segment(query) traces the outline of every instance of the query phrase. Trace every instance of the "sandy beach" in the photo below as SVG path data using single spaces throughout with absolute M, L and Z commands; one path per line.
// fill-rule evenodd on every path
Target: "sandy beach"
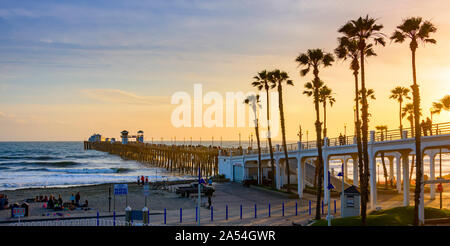
M 7 191 L 1 191 L 0 193 L 7 195 L 9 199 L 10 204 L 17 202 L 21 205 L 24 200 L 41 195 L 46 196 L 53 195 L 57 197 L 60 194 L 64 202 L 69 201 L 72 194 L 80 192 L 82 204 L 85 200 L 89 200 L 89 210 L 73 210 L 55 211 L 43 208 L 44 202 L 33 202 L 29 203 L 30 207 L 30 215 L 26 219 L 40 219 L 61 218 L 91 216 L 96 215 L 97 211 L 102 215 L 111 215 L 115 205 L 115 209 L 118 215 L 123 215 L 127 200 L 130 207 L 134 209 L 143 209 L 145 201 L 143 193 L 143 186 L 138 186 L 137 183 L 128 183 L 129 193 L 127 197 L 124 195 L 113 197 L 113 184 L 105 184 L 58 188 L 32 188 Z M 153 211 L 161 211 L 165 208 L 170 209 L 189 208 L 193 208 L 194 204 L 190 200 L 184 199 L 180 199 L 178 195 L 170 191 L 159 189 L 151 189 L 147 201 L 148 206 Z M 0 221 L 7 221 L 16 220 L 10 218 L 10 209 L 6 210 L 0 210 Z M 193 180 L 172 182 L 170 189 L 175 189 L 178 183 L 189 183 Z M 111 203 L 109 203 L 109 191 L 111 188 Z

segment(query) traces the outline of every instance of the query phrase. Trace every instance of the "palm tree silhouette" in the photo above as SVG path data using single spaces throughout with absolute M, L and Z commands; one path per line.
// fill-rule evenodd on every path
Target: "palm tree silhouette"
M 381 31 L 383 25 L 376 24 L 376 20 L 366 15 L 366 17 L 359 17 L 358 19 L 349 21 L 337 31 L 344 35 L 349 41 L 357 43 L 360 57 L 361 81 L 361 90 L 365 92 L 366 91 L 365 78 L 365 60 L 367 49 L 372 47 L 377 44 L 385 45 L 384 36 L 385 36 Z M 368 195 L 369 167 L 368 142 L 368 107 L 366 93 L 363 93 L 362 100 L 362 145 L 364 164 L 363 176 L 361 180 L 361 218 L 362 225 L 366 225 Z M 375 53 L 371 54 L 375 56 Z
M 307 75 L 312 68 L 314 77 L 312 81 L 305 84 L 306 91 L 302 93 L 309 95 L 308 90 L 312 92 L 316 114 L 316 120 L 315 124 L 316 132 L 316 141 L 318 152 L 318 157 L 316 163 L 316 170 L 318 171 L 317 188 L 316 211 L 315 219 L 320 219 L 320 203 L 322 190 L 323 168 L 323 161 L 321 127 L 320 116 L 319 99 L 319 90 L 323 83 L 319 77 L 319 68 L 331 66 L 332 62 L 334 62 L 334 58 L 331 53 L 327 53 L 319 49 L 310 49 L 305 53 L 301 53 L 296 59 L 300 66 L 305 67 L 300 71 L 300 75 L 303 76 Z M 324 187 L 325 189 L 328 187 Z
M 272 188 L 276 189 L 275 185 L 275 181 L 274 177 L 275 173 L 274 158 L 272 145 L 270 127 L 270 104 L 269 91 L 270 87 L 268 77 L 268 72 L 265 70 L 262 71 L 257 74 L 259 75 L 254 76 L 255 81 L 251 85 L 255 87 L 260 91 L 265 90 L 266 94 L 266 102 L 267 108 L 266 106 L 267 114 L 267 121 L 268 135 L 267 137 L 269 145 L 270 160 L 272 172 L 271 175 Z
M 284 84 L 294 86 L 293 81 L 289 79 L 289 77 L 287 73 L 278 69 L 274 69 L 276 70 L 269 72 L 269 80 L 271 84 L 271 88 L 277 88 L 279 101 L 278 105 L 279 105 L 280 120 L 282 133 L 282 143 L 284 151 L 285 159 L 285 171 L 287 175 L 287 192 L 290 192 L 290 171 L 288 155 L 287 151 L 286 136 L 285 124 L 284 111 L 282 95 L 282 85 Z
M 359 96 L 358 75 L 360 67 L 359 64 L 359 48 L 358 41 L 354 40 L 350 40 L 345 36 L 338 38 L 339 46 L 335 49 L 335 53 L 339 59 L 345 60 L 350 59 L 350 69 L 353 71 L 355 87 L 355 109 L 356 114 L 355 119 L 355 123 L 356 141 L 358 153 L 359 176 L 362 181 L 364 167 L 363 162 L 363 156 L 361 134 L 361 123 L 359 113 L 360 108 L 359 105 Z M 374 55 L 373 49 L 369 45 L 369 47 L 366 46 L 365 52 L 365 56 L 368 57 Z
M 260 95 L 250 95 L 245 99 L 244 103 L 247 104 L 252 107 L 252 109 L 254 113 L 255 121 L 255 133 L 257 141 L 258 153 L 258 184 L 262 184 L 262 180 L 261 159 L 261 148 L 260 144 L 259 127 L 258 113 L 258 109 L 261 109 L 260 99 Z
M 421 17 L 412 17 L 407 19 L 406 19 L 397 27 L 396 31 L 392 34 L 391 38 L 394 42 L 403 43 L 407 39 L 411 40 L 409 45 L 412 55 L 413 86 L 411 86 L 413 94 L 414 115 L 415 127 L 415 140 L 416 150 L 420 150 L 421 148 L 420 111 L 419 113 L 420 105 L 420 95 L 416 77 L 416 66 L 415 62 L 416 58 L 416 52 L 419 42 L 435 44 L 437 40 L 430 38 L 430 34 L 436 32 L 437 28 L 429 21 L 423 21 Z M 418 210 L 420 199 L 423 168 L 422 165 L 422 155 L 421 151 L 417 151 L 416 156 L 416 178 L 414 216 L 414 225 L 419 225 Z
M 402 104 L 404 99 L 411 99 L 409 95 L 408 95 L 410 91 L 409 89 L 405 87 L 398 86 L 391 90 L 390 100 L 391 99 L 396 99 L 399 104 L 399 108 L 400 133 L 401 138 L 402 136 L 403 129 L 402 120 Z
M 327 100 L 332 107 L 335 102 L 335 98 L 332 95 L 332 90 L 325 85 L 326 86 L 321 87 L 319 91 L 319 103 L 320 101 L 323 105 L 324 115 L 324 121 L 323 136 L 324 138 L 327 137 L 327 133 L 326 116 L 326 112 Z

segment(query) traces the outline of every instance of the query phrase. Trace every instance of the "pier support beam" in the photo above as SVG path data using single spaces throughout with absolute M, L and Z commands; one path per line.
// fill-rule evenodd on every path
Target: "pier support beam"
M 435 180 L 435 160 L 436 154 L 434 153 L 429 155 L 430 159 L 430 180 Z M 433 200 L 435 199 L 435 184 L 430 184 L 430 199 Z
M 402 182 L 401 165 L 401 158 L 400 156 L 396 156 L 396 186 L 398 193 L 400 193 L 402 192 L 402 188 L 401 186 Z
M 357 187 L 359 186 L 359 180 L 358 176 L 359 170 L 358 163 L 358 159 L 357 155 L 352 155 L 353 167 L 353 185 Z
M 409 152 L 403 152 L 402 155 L 402 159 L 403 179 L 403 205 L 405 206 L 409 206 L 409 192 L 410 194 L 409 188 L 410 184 L 409 179 Z
M 369 160 L 370 180 L 370 203 L 371 209 L 375 209 L 376 207 L 377 193 L 377 189 L 376 184 L 377 184 L 376 180 L 377 176 L 376 154 L 372 153 L 369 152 Z

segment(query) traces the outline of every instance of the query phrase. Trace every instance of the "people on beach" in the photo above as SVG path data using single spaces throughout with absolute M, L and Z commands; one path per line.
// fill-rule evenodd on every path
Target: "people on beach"
M 61 195 L 59 193 L 58 198 L 58 203 L 61 207 L 63 203 L 63 201 Z
M 47 203 L 47 208 L 50 209 L 54 209 L 54 208 L 55 203 L 54 202 L 53 195 L 50 195 Z
M 145 178 L 143 177 L 145 176 L 141 176 L 141 184 L 144 185 Z
M 140 183 L 140 176 L 137 176 L 137 184 L 139 187 Z
M 80 193 L 81 192 L 77 192 L 76 196 L 75 197 L 76 206 L 79 206 L 79 202 L 81 198 Z
M 70 202 L 71 200 L 71 204 L 75 204 L 75 197 L 73 193 L 71 195 Z

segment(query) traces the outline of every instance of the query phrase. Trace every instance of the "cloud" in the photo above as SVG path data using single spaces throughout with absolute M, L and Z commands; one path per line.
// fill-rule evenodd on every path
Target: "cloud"
M 133 93 L 121 90 L 115 89 L 88 89 L 86 90 L 82 90 L 82 93 L 88 97 L 99 101 L 111 103 L 127 104 L 144 105 L 160 105 L 169 104 L 169 98 L 161 96 L 149 96 L 145 97 L 143 96 L 139 96 Z

